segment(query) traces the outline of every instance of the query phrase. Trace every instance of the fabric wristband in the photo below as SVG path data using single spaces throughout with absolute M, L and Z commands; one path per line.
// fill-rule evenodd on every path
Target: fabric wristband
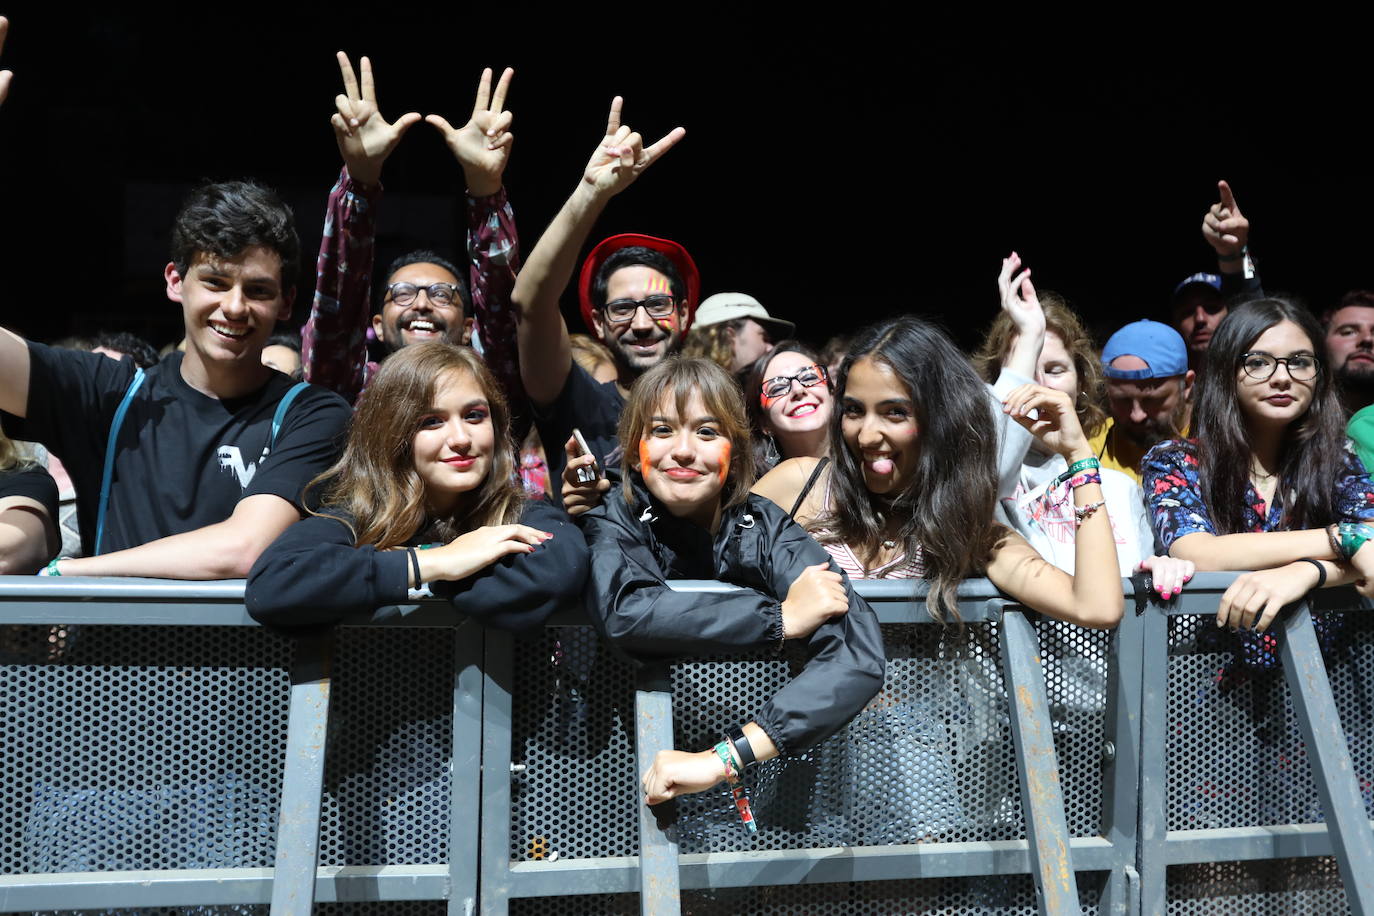
M 1089 469 L 1100 470 L 1100 460 L 1096 457 L 1089 457 L 1072 463 L 1065 472 L 1060 475 L 1055 481 L 1056 485 L 1064 482 L 1070 479 L 1080 472 Z

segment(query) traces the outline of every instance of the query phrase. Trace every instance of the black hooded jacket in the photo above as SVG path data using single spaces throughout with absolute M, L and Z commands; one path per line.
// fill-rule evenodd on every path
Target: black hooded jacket
M 603 504 L 581 519 L 592 558 L 586 604 L 589 615 L 610 644 L 639 661 L 781 648 L 783 636 L 781 604 L 793 582 L 809 566 L 829 562 L 828 553 L 771 501 L 751 494 L 745 504 L 724 510 L 717 534 L 671 515 L 644 490 L 636 474 L 636 507 L 628 505 L 619 487 L 608 494 Z M 808 661 L 801 672 L 760 709 L 755 719 L 783 754 L 813 745 L 844 727 L 880 689 L 884 678 L 884 649 L 877 617 L 869 605 L 855 594 L 846 579 L 849 613 L 826 622 L 806 639 Z M 668 579 L 713 579 L 745 589 L 723 594 L 675 592 L 665 585 Z

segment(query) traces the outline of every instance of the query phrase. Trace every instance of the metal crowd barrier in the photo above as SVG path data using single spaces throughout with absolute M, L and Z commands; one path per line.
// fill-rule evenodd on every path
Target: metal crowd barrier
M 261 629 L 242 610 L 242 583 L 0 578 L 0 686 L 7 716 L 0 782 L 0 912 L 184 908 L 191 912 L 541 914 L 626 913 L 1169 913 L 1302 911 L 1374 913 L 1374 837 L 1369 824 L 1374 767 L 1374 627 L 1348 614 L 1349 639 L 1328 680 L 1305 604 L 1285 620 L 1284 674 L 1221 687 L 1211 676 L 1225 657 L 1200 636 L 1232 575 L 1202 574 L 1167 607 L 1126 582 L 1127 615 L 1111 635 L 1025 615 L 980 579 L 961 585 L 962 636 L 929 621 L 909 582 L 856 583 L 882 620 L 890 667 L 884 690 L 847 730 L 814 749 L 750 771 L 759 836 L 745 835 L 724 792 L 705 793 L 653 811 L 639 803 L 638 777 L 660 747 L 708 747 L 721 727 L 743 721 L 803 660 L 740 656 L 633 670 L 571 614 L 530 635 L 486 631 L 436 601 L 383 610 L 331 633 L 288 640 Z M 1321 600 L 1354 608 L 1353 591 L 1331 590 Z M 684 582 L 676 588 L 711 591 L 724 585 Z

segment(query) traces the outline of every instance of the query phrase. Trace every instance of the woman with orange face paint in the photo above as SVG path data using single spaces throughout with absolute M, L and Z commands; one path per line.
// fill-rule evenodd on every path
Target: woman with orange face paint
M 713 724 L 725 740 L 698 751 L 662 751 L 643 778 L 646 801 L 651 804 L 707 789 L 726 779 L 734 785 L 749 764 L 810 747 L 847 724 L 882 686 L 885 655 L 875 613 L 851 589 L 820 546 L 771 502 L 750 493 L 754 472 L 741 393 L 726 372 L 708 359 L 666 360 L 637 380 L 620 420 L 619 437 L 625 459 L 623 486 L 581 518 L 592 555 L 586 607 L 610 644 L 639 661 L 764 650 L 780 651 L 787 639 L 806 640 L 808 661 L 797 675 L 760 708 L 725 712 L 738 718 Z M 680 593 L 668 588 L 669 579 L 708 579 L 743 586 L 726 594 Z M 736 800 L 743 816 L 749 808 L 737 789 Z

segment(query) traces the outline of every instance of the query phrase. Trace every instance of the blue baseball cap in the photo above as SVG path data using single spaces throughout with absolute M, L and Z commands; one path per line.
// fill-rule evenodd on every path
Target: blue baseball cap
M 1219 274 L 1200 272 L 1191 275 L 1179 283 L 1175 288 L 1173 294 L 1175 298 L 1187 287 L 1195 285 L 1202 285 L 1210 287 L 1219 295 L 1222 290 L 1222 280 Z
M 1162 378 L 1186 374 L 1188 370 L 1187 350 L 1184 339 L 1174 328 L 1159 322 L 1148 320 L 1139 320 L 1123 327 L 1114 333 L 1108 341 L 1102 353 L 1103 372 L 1109 378 L 1129 380 L 1151 378 Z M 1121 356 L 1133 356 L 1145 361 L 1147 368 L 1133 370 L 1111 368 L 1112 361 Z

